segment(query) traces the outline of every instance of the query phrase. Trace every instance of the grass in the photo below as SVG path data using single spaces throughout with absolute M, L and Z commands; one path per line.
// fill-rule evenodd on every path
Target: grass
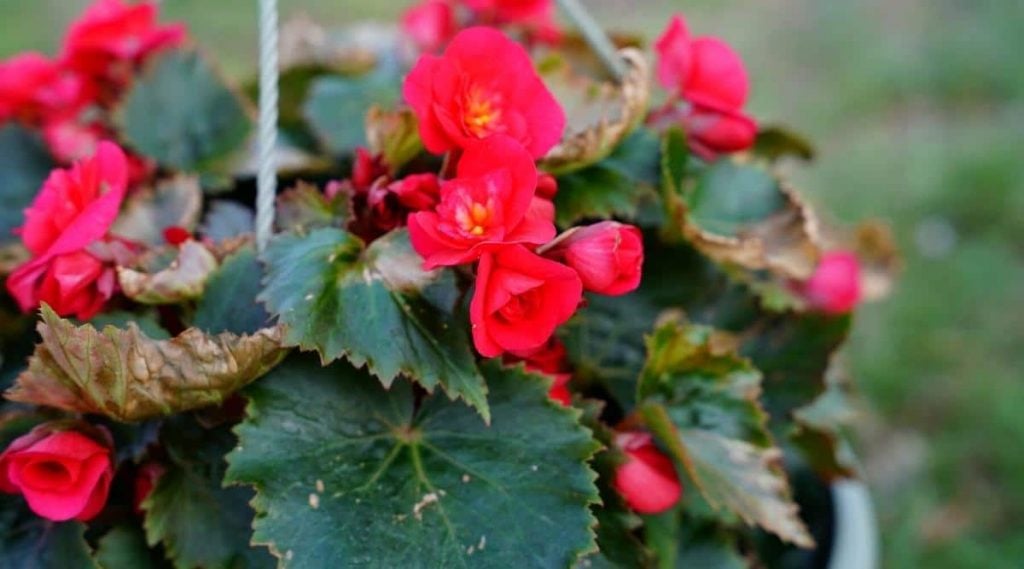
M 891 221 L 906 256 L 906 270 L 895 295 L 884 304 L 867 307 L 859 317 L 848 357 L 880 428 L 866 429 L 862 449 L 883 525 L 885 567 L 903 568 L 1015 567 L 1024 555 L 1024 427 L 1024 197 L 1024 33 L 1024 3 L 992 0 L 843 0 L 688 0 L 684 5 L 693 33 L 720 35 L 736 45 L 750 65 L 754 87 L 751 109 L 766 122 L 784 122 L 820 141 L 820 161 L 793 172 L 801 187 L 842 221 L 878 216 Z M 164 0 L 166 14 L 189 22 L 196 37 L 220 57 L 228 71 L 238 76 L 252 68 L 255 57 L 255 3 L 251 0 Z M 61 30 L 84 0 L 4 0 L 0 5 L 0 20 L 8 23 L 0 42 L 0 56 L 27 48 L 54 50 Z M 603 19 L 654 37 L 679 0 L 623 0 L 592 0 Z M 363 0 L 294 0 L 283 4 L 292 12 L 305 9 L 322 21 L 345 23 L 367 16 L 385 18 L 397 11 L 396 4 Z

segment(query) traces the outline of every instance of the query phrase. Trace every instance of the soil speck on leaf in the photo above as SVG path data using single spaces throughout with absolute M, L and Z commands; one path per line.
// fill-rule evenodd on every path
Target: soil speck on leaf
M 463 483 L 469 483 L 471 479 L 470 475 L 464 473 L 461 479 Z
M 315 483 L 315 487 L 317 492 L 322 494 L 325 490 L 324 482 L 321 479 L 317 479 Z

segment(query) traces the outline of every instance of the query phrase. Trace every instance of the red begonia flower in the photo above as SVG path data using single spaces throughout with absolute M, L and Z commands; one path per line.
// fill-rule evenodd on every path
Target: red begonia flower
M 487 247 L 508 243 L 542 244 L 555 236 L 553 203 L 535 196 L 537 173 L 532 157 L 511 137 L 497 135 L 470 145 L 458 163 L 457 177 L 442 184 L 440 202 L 434 211 L 424 211 L 410 215 L 408 221 L 412 245 L 423 258 L 426 269 L 461 264 L 477 259 Z
M 142 504 L 151 493 L 159 480 L 167 470 L 161 463 L 151 461 L 143 464 L 136 470 L 133 486 L 133 509 L 138 514 L 143 514 Z
M 116 282 L 111 268 L 87 248 L 105 239 L 118 213 L 126 191 L 127 161 L 120 148 L 110 142 L 102 142 L 93 158 L 81 161 L 68 168 L 53 171 L 32 204 L 25 212 L 25 224 L 19 229 L 22 239 L 33 258 L 16 269 L 7 279 L 7 288 L 23 311 L 32 311 L 42 301 L 48 303 L 60 316 L 75 315 L 85 320 L 93 316 L 115 292 Z
M 749 93 L 749 80 L 741 58 L 727 43 L 715 37 L 690 38 L 683 16 L 675 15 L 656 44 L 658 59 L 657 77 L 663 87 L 687 104 L 684 108 L 676 108 L 677 101 L 670 101 L 667 107 L 653 114 L 654 121 L 681 123 L 686 130 L 693 150 L 704 159 L 711 159 L 723 152 L 733 152 L 749 148 L 756 138 L 757 126 L 755 121 L 742 112 Z
M 534 159 L 544 156 L 562 137 L 566 121 L 564 111 L 538 75 L 529 56 L 524 48 L 498 31 L 490 28 L 477 27 L 462 31 L 452 41 L 441 56 L 423 55 L 405 80 L 402 95 L 418 116 L 420 134 L 427 149 L 435 154 L 468 147 L 478 140 L 500 133 L 517 140 Z
M 55 521 L 75 520 L 86 521 L 96 516 L 106 503 L 113 472 L 110 447 L 76 431 L 53 431 L 49 425 L 41 425 L 22 437 L 14 440 L 0 456 L 0 491 L 23 494 L 32 512 L 44 518 Z
M 544 345 L 551 338 L 557 327 L 573 315 L 582 297 L 582 286 L 576 272 L 562 264 L 540 257 L 521 245 L 511 245 L 483 254 L 478 267 L 475 292 L 471 302 L 470 311 L 474 343 L 478 352 L 485 357 L 495 357 L 507 351 L 530 350 Z

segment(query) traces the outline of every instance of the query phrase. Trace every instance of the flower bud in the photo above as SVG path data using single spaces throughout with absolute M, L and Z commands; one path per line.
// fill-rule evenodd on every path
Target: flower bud
M 844 251 L 835 251 L 823 255 L 814 274 L 803 285 L 804 296 L 812 307 L 830 314 L 844 314 L 852 311 L 861 299 L 861 275 L 860 264 L 855 254 Z
M 643 245 L 642 234 L 636 227 L 612 221 L 608 221 L 574 229 L 545 255 L 563 262 L 577 271 L 585 289 L 596 293 L 614 296 L 630 293 L 639 286 L 643 259 Z
M 673 462 L 655 446 L 650 435 L 643 432 L 627 432 L 616 435 L 615 443 L 626 456 L 627 460 L 616 469 L 612 487 L 624 498 L 630 508 L 641 514 L 658 514 L 674 506 L 679 500 L 682 494 L 682 488 Z

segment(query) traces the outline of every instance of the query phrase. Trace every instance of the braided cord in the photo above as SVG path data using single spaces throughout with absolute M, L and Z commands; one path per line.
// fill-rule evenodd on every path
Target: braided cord
M 259 24 L 260 32 L 260 53 L 259 57 L 260 75 L 259 84 L 258 161 L 257 188 L 256 241 L 258 250 L 263 252 L 272 234 L 274 219 L 274 206 L 277 182 L 276 165 L 274 161 L 274 151 L 276 143 L 278 115 L 278 17 L 276 0 L 259 0 L 260 16 Z

